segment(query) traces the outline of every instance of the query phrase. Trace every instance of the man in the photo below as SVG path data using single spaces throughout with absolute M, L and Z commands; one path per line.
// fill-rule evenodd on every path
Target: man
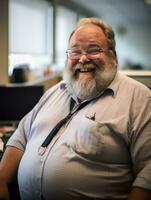
M 41 199 L 50 200 L 63 199 L 61 200 L 115 199 L 144 200 L 151 200 L 151 153 L 150 149 L 151 143 L 151 94 L 150 90 L 141 84 L 117 72 L 117 59 L 116 55 L 114 33 L 111 27 L 96 18 L 87 18 L 82 20 L 80 24 L 73 32 L 70 37 L 67 53 L 67 60 L 64 75 L 64 80 L 46 92 L 39 102 L 31 112 L 22 119 L 16 131 L 7 143 L 7 147 L 1 163 L 0 173 L 0 196 L 8 199 L 8 193 L 7 186 L 11 181 L 15 173 L 18 173 L 18 180 L 21 198 L 25 200 L 36 200 Z

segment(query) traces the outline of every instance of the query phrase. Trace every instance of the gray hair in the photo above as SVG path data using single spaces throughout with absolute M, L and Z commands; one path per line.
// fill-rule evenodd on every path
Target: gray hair
M 69 40 L 69 42 L 72 36 L 78 28 L 87 24 L 90 24 L 98 26 L 104 33 L 107 38 L 108 44 L 108 48 L 113 51 L 116 56 L 116 50 L 115 48 L 116 44 L 115 39 L 115 35 L 113 30 L 111 26 L 104 22 L 104 21 L 97 18 L 92 17 L 90 18 L 84 18 L 80 19 L 78 25 L 75 30 L 74 29 L 70 36 Z

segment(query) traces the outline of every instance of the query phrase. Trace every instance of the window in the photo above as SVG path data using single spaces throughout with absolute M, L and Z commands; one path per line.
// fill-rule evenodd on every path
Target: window
M 58 66 L 63 67 L 66 59 L 66 53 L 65 53 L 67 48 L 68 40 L 71 33 L 75 27 L 77 23 L 77 16 L 76 12 L 74 12 L 62 6 L 59 6 L 57 10 L 56 21 L 56 61 L 58 64 Z
M 13 69 L 16 65 L 27 63 L 31 69 L 40 68 L 50 64 L 52 60 L 52 8 L 49 2 L 41 0 L 10 0 L 9 3 L 9 74 L 11 74 Z

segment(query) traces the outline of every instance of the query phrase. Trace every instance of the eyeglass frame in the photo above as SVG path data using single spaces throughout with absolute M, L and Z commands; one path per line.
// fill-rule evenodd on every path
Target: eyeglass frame
M 82 55 L 86 55 L 88 59 L 97 59 L 97 55 L 98 57 L 100 53 L 102 53 L 112 51 L 111 49 L 106 49 L 106 50 L 99 47 L 96 48 L 97 51 L 99 51 L 95 54 L 89 54 L 91 53 L 87 51 L 90 49 L 92 48 L 90 48 L 85 51 L 79 48 L 80 49 L 76 49 L 78 53 L 79 50 L 79 54 L 78 54 L 74 56 L 75 55 L 71 56 L 71 55 L 72 51 L 71 53 L 69 52 L 74 50 L 70 49 L 69 48 L 66 52 L 68 58 L 72 60 L 76 60 L 80 59 Z M 90 52 L 93 53 L 93 52 L 94 51 Z

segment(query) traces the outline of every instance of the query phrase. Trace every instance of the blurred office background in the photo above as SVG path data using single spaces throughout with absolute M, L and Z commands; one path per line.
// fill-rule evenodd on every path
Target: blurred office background
M 66 53 L 68 38 L 71 32 L 75 27 L 79 19 L 83 17 L 98 17 L 104 20 L 112 26 L 116 34 L 116 46 L 120 70 L 125 71 L 131 76 L 140 80 L 148 86 L 151 87 L 150 78 L 151 80 L 151 2 L 148 0 L 80 0 L 1 0 L 0 3 L 0 84 L 5 84 L 11 82 L 29 82 L 34 84 L 44 80 L 44 84 L 49 81 L 48 87 L 57 82 L 61 79 L 61 73 L 63 69 L 66 58 Z M 14 78 L 13 73 L 17 74 L 18 71 L 19 78 Z

